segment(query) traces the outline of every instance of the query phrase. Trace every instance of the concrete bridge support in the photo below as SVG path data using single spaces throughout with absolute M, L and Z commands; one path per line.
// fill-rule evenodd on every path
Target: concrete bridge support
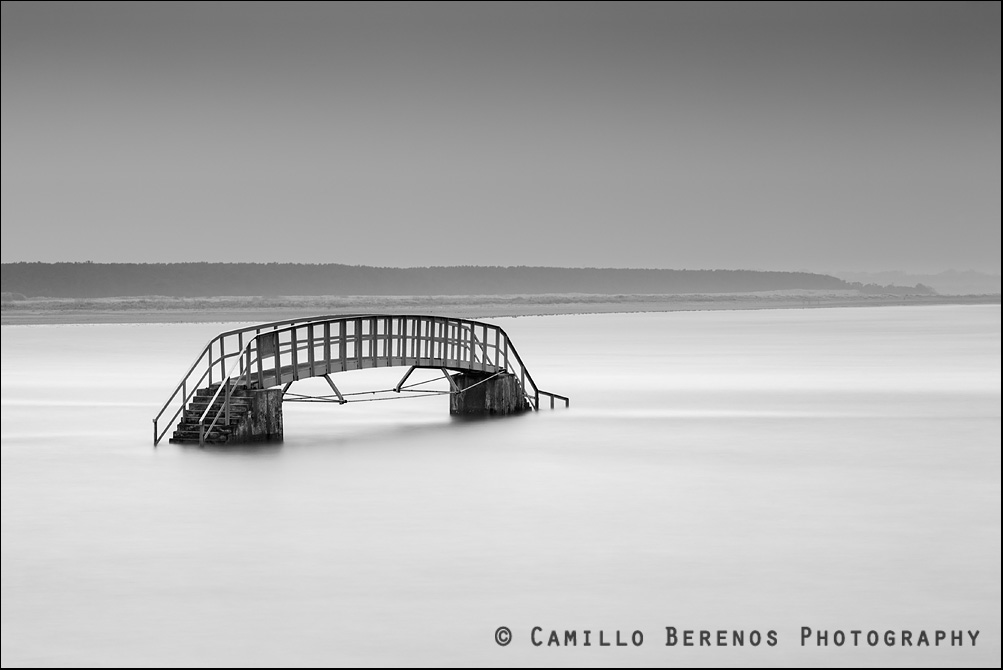
M 243 392 L 250 399 L 248 415 L 236 425 L 233 436 L 230 441 L 235 443 L 258 442 L 283 442 L 283 416 L 282 407 L 283 389 L 267 389 L 263 390 L 253 389 Z
M 523 412 L 533 408 L 526 399 L 520 384 L 516 377 L 510 373 L 493 374 L 474 372 L 465 372 L 451 376 L 452 384 L 457 392 L 450 396 L 450 415 L 462 416 L 505 415 Z

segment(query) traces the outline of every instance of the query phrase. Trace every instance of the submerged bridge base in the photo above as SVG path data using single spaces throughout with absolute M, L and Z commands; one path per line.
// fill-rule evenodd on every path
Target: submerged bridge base
M 247 392 L 251 400 L 248 417 L 237 425 L 232 441 L 241 443 L 248 442 L 283 442 L 283 414 L 282 409 L 283 389 L 255 389 Z
M 455 391 L 450 397 L 450 414 L 456 416 L 508 415 L 523 412 L 532 409 L 516 377 L 510 373 L 491 374 L 474 372 L 464 372 L 450 376 Z

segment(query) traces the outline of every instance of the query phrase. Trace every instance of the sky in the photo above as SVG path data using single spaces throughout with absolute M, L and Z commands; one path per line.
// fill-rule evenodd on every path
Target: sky
M 951 268 L 1000 273 L 1001 18 L 1000 3 L 714 3 L 225 4 L 173 3 L 2 3 L 2 261 L 170 262 L 175 261 L 344 263 L 386 266 L 501 265 L 935 272 Z

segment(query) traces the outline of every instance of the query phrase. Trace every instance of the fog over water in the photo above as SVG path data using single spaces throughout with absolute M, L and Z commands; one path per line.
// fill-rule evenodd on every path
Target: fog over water
M 286 403 L 284 444 L 207 448 L 151 443 L 151 419 L 195 355 L 223 324 L 4 326 L 2 336 L 2 665 L 511 664 L 1000 665 L 1000 309 L 998 305 L 613 314 L 494 319 L 508 331 L 542 388 L 571 397 L 571 408 L 487 421 L 453 422 L 446 398 L 320 406 Z M 980 630 L 976 646 L 927 648 L 800 646 L 799 629 Z M 666 647 L 666 628 L 778 632 L 775 647 Z M 645 635 L 642 647 L 534 647 L 529 636 L 534 626 L 550 629 Z M 337 383 L 346 392 L 392 387 L 403 369 L 340 373 Z M 493 641 L 498 626 L 510 627 L 513 641 L 503 648 Z M 292 390 L 326 392 L 315 381 L 295 384 Z

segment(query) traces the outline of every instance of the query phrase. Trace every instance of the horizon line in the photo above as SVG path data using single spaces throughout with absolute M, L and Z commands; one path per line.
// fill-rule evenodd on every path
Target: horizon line
M 734 272 L 768 272 L 798 274 L 836 275 L 841 274 L 878 274 L 937 275 L 951 273 L 973 273 L 993 276 L 1002 274 L 1000 270 L 957 269 L 953 267 L 935 271 L 914 271 L 895 269 L 867 270 L 847 269 L 830 270 L 800 269 L 771 269 L 740 267 L 637 267 L 582 265 L 527 265 L 469 264 L 394 266 L 386 265 L 356 264 L 341 262 L 256 261 L 94 261 L 90 260 L 76 261 L 62 261 L 19 260 L 15 261 L 1 261 L 0 265 L 141 265 L 157 266 L 172 265 L 251 265 L 334 266 L 353 268 L 366 268 L 390 270 L 426 270 L 460 268 L 505 269 L 609 270 L 631 271 Z

